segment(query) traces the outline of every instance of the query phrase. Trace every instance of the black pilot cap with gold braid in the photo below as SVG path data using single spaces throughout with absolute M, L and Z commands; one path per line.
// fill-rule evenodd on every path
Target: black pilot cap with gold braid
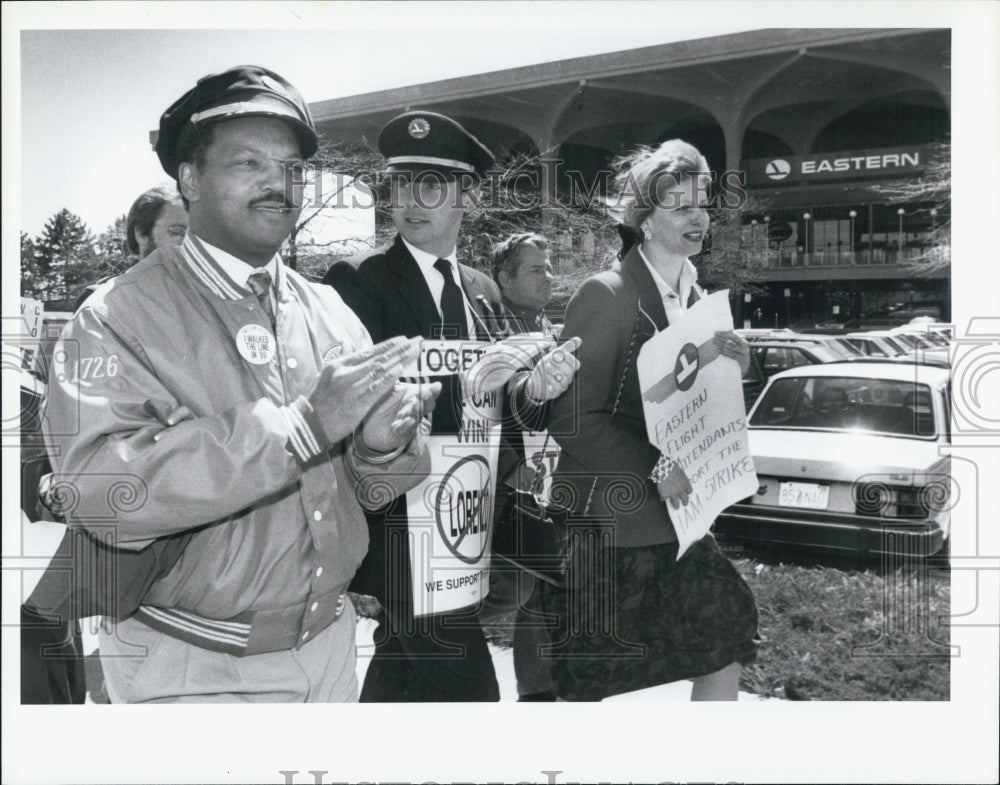
M 155 149 L 164 170 L 177 180 L 179 163 L 178 152 L 182 139 L 202 125 L 232 119 L 257 116 L 272 117 L 286 122 L 298 136 L 302 158 L 309 158 L 318 150 L 318 141 L 313 120 L 307 105 L 296 88 L 278 74 L 259 66 L 238 66 L 221 73 L 206 76 L 170 106 L 160 118 L 159 131 Z
M 432 169 L 455 174 L 464 173 L 480 176 L 495 164 L 495 157 L 485 145 L 453 119 L 437 113 L 424 111 L 411 111 L 397 116 L 384 126 L 378 135 L 378 150 L 385 157 L 387 171 Z

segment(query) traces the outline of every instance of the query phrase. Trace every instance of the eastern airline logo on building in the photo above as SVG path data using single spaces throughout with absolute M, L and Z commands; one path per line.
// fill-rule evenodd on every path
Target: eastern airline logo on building
M 786 178 L 791 171 L 791 167 L 787 160 L 780 159 L 776 159 L 769 162 L 765 168 L 765 172 L 770 179 L 775 180 L 782 180 Z
M 742 167 L 747 174 L 747 185 L 799 182 L 813 180 L 848 178 L 889 177 L 919 171 L 927 165 L 930 152 L 929 146 L 916 146 L 908 148 L 890 148 L 866 151 L 853 151 L 768 159 L 756 159 L 745 161 Z

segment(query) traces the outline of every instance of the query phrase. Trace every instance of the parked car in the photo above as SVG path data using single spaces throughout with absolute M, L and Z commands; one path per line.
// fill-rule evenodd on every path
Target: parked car
M 950 342 L 954 337 L 953 325 L 951 324 L 940 322 L 929 317 L 916 317 L 906 324 L 899 327 L 898 329 L 918 334 L 929 339 L 938 339 L 950 344 Z
M 915 337 L 928 344 L 935 347 L 942 347 L 946 348 L 950 345 L 950 341 L 942 332 L 922 327 L 918 325 L 905 325 L 894 329 L 890 332 L 895 335 L 899 334 L 905 336 Z
M 864 356 L 876 357 L 886 359 L 907 358 L 911 353 L 901 344 L 897 340 L 890 337 L 887 332 L 877 331 L 870 331 L 866 332 L 857 332 L 849 333 L 844 336 L 848 341 L 862 352 Z
M 758 337 L 769 338 L 778 334 L 783 335 L 793 332 L 787 328 L 737 328 L 735 331 L 749 341 Z
M 752 344 L 756 343 L 776 340 L 800 343 L 810 345 L 822 345 L 844 358 L 855 356 L 861 356 L 862 352 L 844 338 L 836 335 L 799 333 L 785 330 L 768 333 L 743 334 L 747 341 Z
M 950 445 L 950 392 L 949 369 L 925 365 L 859 361 L 822 364 L 796 368 L 773 376 L 749 414 L 749 443 L 760 484 L 757 493 L 726 509 L 717 519 L 715 531 L 741 539 L 844 552 L 932 554 L 940 550 L 950 534 L 950 456 L 940 454 L 942 446 Z
M 764 387 L 766 380 L 759 362 L 751 350 L 750 362 L 746 371 L 742 377 L 742 382 L 745 410 L 749 412 L 753 404 L 759 396 Z
M 899 342 L 905 343 L 911 352 L 915 354 L 918 358 L 944 362 L 948 362 L 950 353 L 948 342 L 935 335 L 934 340 L 919 334 L 913 333 L 904 328 L 896 328 L 889 333 Z M 943 340 L 943 345 L 938 342 Z
M 750 344 L 751 354 L 757 359 L 763 372 L 765 380 L 780 372 L 796 367 L 836 361 L 844 356 L 820 342 L 816 343 L 774 340 L 772 341 L 756 341 Z

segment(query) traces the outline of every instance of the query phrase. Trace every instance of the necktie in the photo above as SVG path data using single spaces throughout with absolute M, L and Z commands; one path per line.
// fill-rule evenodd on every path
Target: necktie
M 256 295 L 262 308 L 267 315 L 273 330 L 275 326 L 275 315 L 271 300 L 270 292 L 271 286 L 271 276 L 266 269 L 251 274 L 248 278 L 248 286 Z
M 468 338 L 468 330 L 467 317 L 463 298 L 460 288 L 455 282 L 451 272 L 452 268 L 450 261 L 446 259 L 438 259 L 433 266 L 443 275 L 444 285 L 441 298 L 441 307 L 443 318 L 442 337 L 464 339 Z

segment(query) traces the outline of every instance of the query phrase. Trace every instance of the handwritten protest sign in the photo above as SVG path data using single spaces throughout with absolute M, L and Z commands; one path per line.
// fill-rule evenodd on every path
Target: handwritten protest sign
M 637 364 L 648 436 L 652 444 L 678 462 L 687 475 L 693 488 L 688 504 L 676 510 L 666 504 L 680 544 L 678 556 L 707 533 L 718 514 L 729 505 L 756 492 L 759 485 L 748 446 L 746 417 L 739 366 L 734 360 L 720 355 L 713 341 L 714 331 L 734 329 L 726 290 L 704 297 L 688 310 L 684 318 L 646 342 L 639 353 Z
M 414 615 L 423 616 L 459 609 L 475 604 L 488 593 L 490 550 L 501 423 L 502 388 L 485 391 L 472 391 L 464 397 L 458 433 L 429 436 L 431 467 L 430 476 L 406 494 Z M 473 341 L 422 340 L 419 358 L 413 367 L 404 370 L 403 377 L 420 378 L 467 373 L 489 353 L 491 344 Z

